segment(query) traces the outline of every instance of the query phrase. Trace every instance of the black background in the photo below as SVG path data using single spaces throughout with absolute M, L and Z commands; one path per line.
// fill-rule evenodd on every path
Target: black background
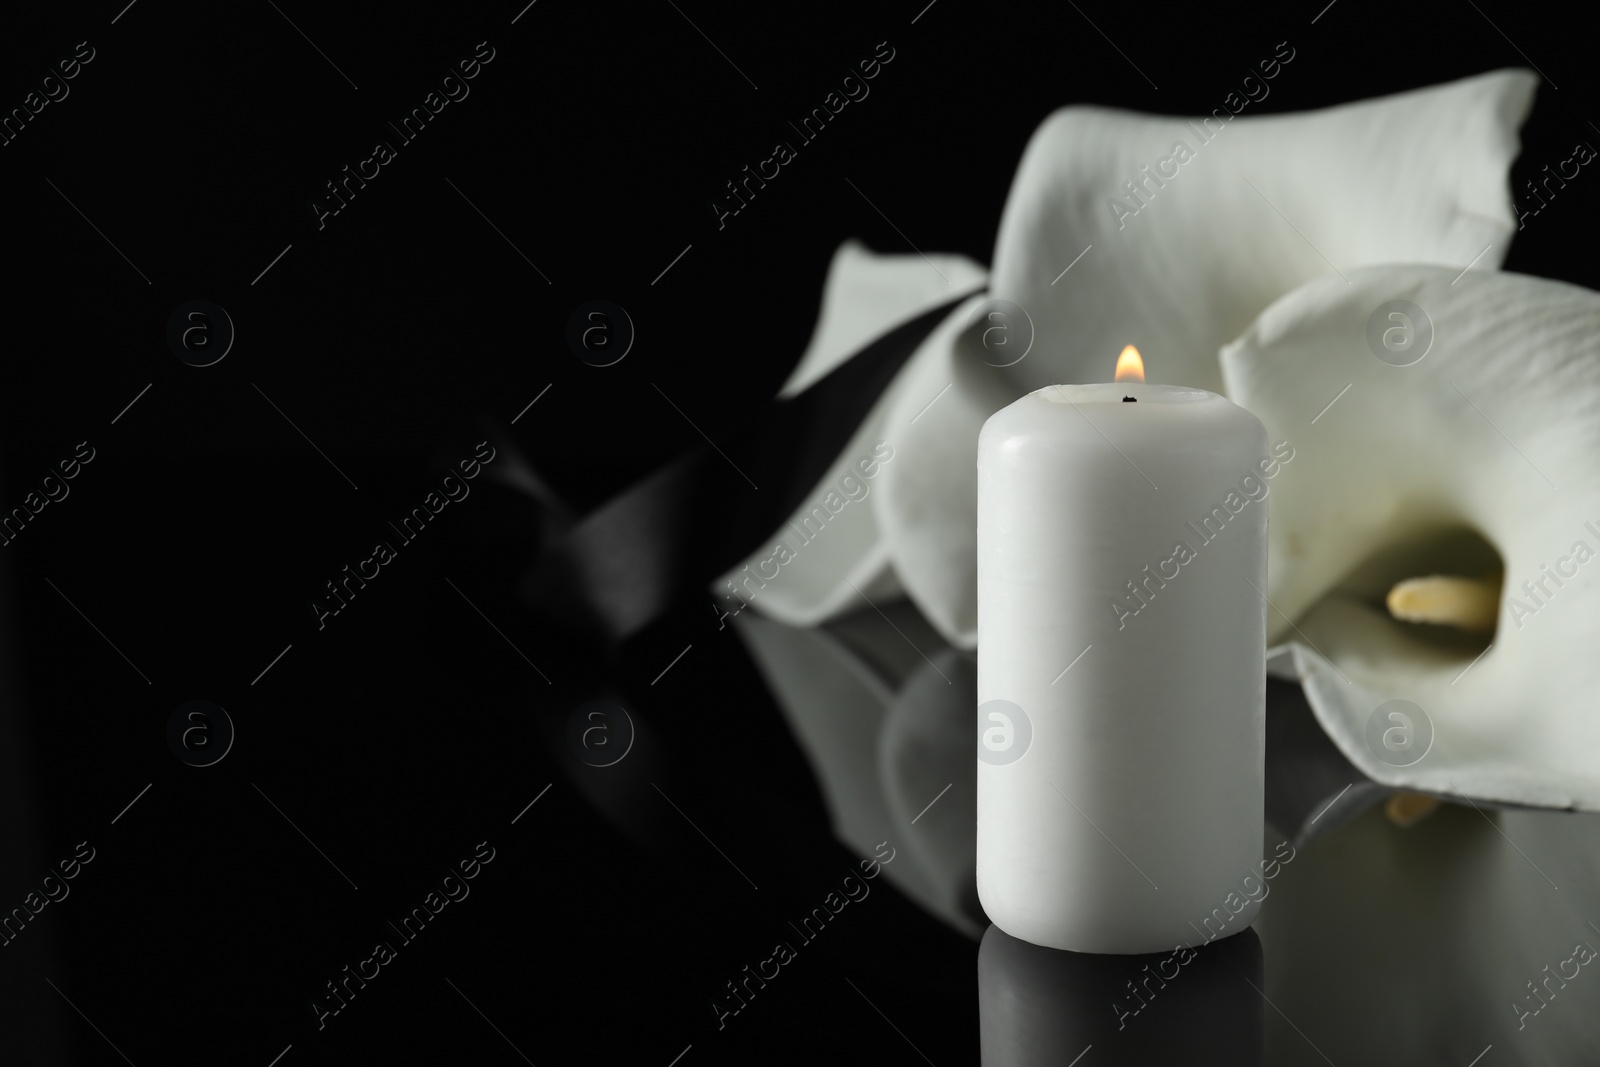
M 0 908 L 9 910 L 84 839 L 97 857 L 0 957 L 0 1044 L 8 1062 L 258 1064 L 332 1063 L 403 1052 L 427 1062 L 566 1062 L 727 1062 L 976 1062 L 974 946 L 905 902 L 885 882 L 721 1033 L 707 1002 L 837 883 L 856 858 L 832 839 L 814 780 L 737 640 L 696 600 L 601 660 L 586 658 L 518 602 L 514 579 L 540 549 L 541 507 L 484 477 L 321 631 L 307 603 L 480 441 L 498 434 L 500 467 L 520 453 L 576 513 L 586 512 L 673 456 L 757 420 L 808 340 L 830 254 L 851 236 L 880 251 L 956 251 L 986 263 L 1013 169 L 1031 131 L 1056 106 L 1087 102 L 1178 114 L 1208 112 L 1283 40 L 1298 53 L 1250 114 L 1323 107 L 1535 60 L 1544 72 L 1513 184 L 1595 140 L 1591 40 L 1561 11 L 1501 3 L 1237 5 L 778 4 L 569 4 L 210 5 L 118 0 L 7 11 L 0 39 L 0 108 L 19 106 L 35 81 L 87 39 L 97 55 L 0 155 L 8 339 L 0 373 L 0 501 L 7 512 L 84 439 L 97 456 L 0 556 L 5 618 Z M 398 960 L 320 1031 L 308 1003 L 482 840 L 496 858 Z M 720 230 L 709 200 L 886 40 L 895 57 L 813 145 Z M 1592 286 L 1600 179 L 1582 175 L 1517 237 L 1506 267 Z M 495 58 L 414 142 L 320 229 L 309 201 L 377 140 L 483 40 Z M 641 730 L 636 753 L 603 783 L 564 748 L 566 715 L 583 700 L 607 693 L 627 706 Z M 184 365 L 164 341 L 172 309 L 196 297 L 226 307 L 238 334 L 228 358 L 206 369 Z M 584 365 L 564 341 L 572 309 L 598 297 L 626 307 L 638 334 L 628 358 L 606 369 Z M 195 697 L 225 706 L 239 733 L 226 761 L 198 770 L 166 747 L 167 716 Z M 729 473 L 726 507 L 737 510 L 754 491 Z

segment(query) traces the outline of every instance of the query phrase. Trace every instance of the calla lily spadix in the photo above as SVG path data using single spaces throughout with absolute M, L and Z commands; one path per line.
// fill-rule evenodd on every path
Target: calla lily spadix
M 1600 683 L 1600 296 L 1578 286 L 1513 274 L 1415 266 L 1357 269 L 1304 287 L 1276 302 L 1220 356 L 1227 394 L 1262 419 L 1272 440 L 1289 440 L 1296 456 L 1272 485 L 1269 539 L 1269 636 L 1281 641 L 1318 719 L 1346 756 L 1371 778 L 1392 786 L 1513 803 L 1600 810 L 1600 718 L 1592 708 Z M 1398 766 L 1369 741 L 1368 722 L 1380 704 L 1410 700 L 1432 723 L 1432 748 L 1414 762 Z M 1397 327 L 1432 339 L 1421 359 L 1403 366 L 1376 357 L 1368 342 L 1373 316 L 1401 302 L 1413 306 Z M 1395 617 L 1396 590 L 1436 587 L 1427 623 Z M 1484 598 L 1490 599 L 1492 634 L 1479 621 Z
M 1308 280 L 1365 264 L 1399 261 L 1491 268 L 1499 264 L 1514 228 L 1506 177 L 1536 81 L 1529 71 L 1498 71 L 1439 86 L 1313 112 L 1190 122 L 1090 107 L 1066 107 L 1045 120 L 1023 155 L 1002 219 L 994 255 L 991 296 L 1011 303 L 1003 321 L 979 298 L 960 306 L 918 347 L 808 502 L 747 561 L 751 574 L 782 540 L 794 556 L 751 602 L 757 610 L 790 625 L 813 625 L 903 591 L 950 645 L 976 647 L 976 439 L 992 412 L 1039 385 L 1109 380 L 1123 345 L 1135 343 L 1144 355 L 1148 381 L 1222 388 L 1215 354 L 1274 299 Z M 832 264 L 816 336 L 783 393 L 795 392 L 896 321 L 983 282 L 982 269 L 958 257 L 874 256 L 849 244 Z M 800 546 L 796 536 L 841 476 L 881 439 L 894 449 L 865 498 L 829 515 L 825 532 Z M 1137 215 L 1127 216 L 1128 181 L 1143 181 L 1142 164 L 1173 176 L 1145 184 Z M 734 607 L 727 583 L 746 573 L 743 564 L 714 587 Z

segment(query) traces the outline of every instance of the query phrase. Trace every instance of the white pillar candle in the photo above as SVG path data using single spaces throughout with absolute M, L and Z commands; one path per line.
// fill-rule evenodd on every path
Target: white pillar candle
M 1254 920 L 1263 835 L 1267 484 L 1283 456 L 1269 456 L 1264 426 L 1247 411 L 1208 391 L 1144 383 L 1140 381 L 1049 387 L 1028 394 L 987 419 L 978 448 L 978 703 L 977 886 L 984 910 L 1001 930 L 1037 945 L 1097 953 L 1150 953 L 1237 932 Z

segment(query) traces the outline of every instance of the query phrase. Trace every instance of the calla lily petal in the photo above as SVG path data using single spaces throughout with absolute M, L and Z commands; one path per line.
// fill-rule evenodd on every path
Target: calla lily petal
M 985 417 L 1027 390 L 1050 384 L 1109 380 L 1119 351 L 1131 341 L 1145 352 L 1149 380 L 1221 389 L 1214 353 L 1274 299 L 1310 278 L 1389 261 L 1496 266 L 1514 229 L 1506 176 L 1536 83 L 1532 73 L 1512 70 L 1310 113 L 1232 119 L 1203 146 L 1195 131 L 1201 123 L 1087 107 L 1063 108 L 1041 125 L 1025 152 L 1004 212 L 996 245 L 991 295 L 1018 305 L 1033 331 L 1032 349 L 1015 365 L 996 367 L 967 324 L 937 334 L 900 377 L 908 380 L 889 422 L 902 456 L 884 475 L 876 509 L 900 583 L 950 643 L 966 649 L 976 644 L 976 439 Z M 1131 219 L 1108 206 L 1147 166 L 1172 156 L 1179 141 L 1193 153 Z M 911 423 L 920 406 L 953 380 L 954 389 Z
M 851 476 L 871 493 L 874 480 L 862 478 L 862 461 L 878 466 L 873 446 L 886 439 L 885 427 L 895 393 L 892 384 L 871 410 L 802 507 L 753 554 L 714 585 L 729 610 L 740 610 L 727 584 L 766 616 L 793 626 L 813 625 L 862 606 L 861 594 L 875 600 L 899 596 L 900 588 L 888 565 L 888 549 L 871 504 L 840 492 L 841 480 Z M 987 277 L 983 268 L 962 256 L 936 255 L 929 260 L 919 255 L 877 255 L 855 240 L 844 242 L 830 264 L 819 320 L 810 343 L 779 395 L 784 398 L 802 391 L 882 333 L 962 292 L 982 285 Z M 786 545 L 776 578 L 761 581 L 759 563 L 772 558 L 779 541 Z M 807 520 L 832 492 L 835 507 L 823 509 L 827 523 Z
M 1288 441 L 1295 453 L 1271 482 L 1268 601 L 1271 630 L 1286 648 L 1318 719 L 1346 756 L 1369 777 L 1391 786 L 1512 803 L 1600 810 L 1600 721 L 1590 706 L 1600 683 L 1600 465 L 1600 294 L 1571 285 L 1507 273 L 1396 266 L 1364 269 L 1305 286 L 1275 303 L 1221 357 L 1228 394 L 1263 420 L 1273 441 Z M 1394 619 L 1384 605 L 1384 591 L 1401 578 L 1443 573 L 1472 577 L 1491 569 L 1504 571 L 1497 629 L 1488 643 Z M 1395 699 L 1413 704 L 1397 719 L 1382 707 Z M 1407 753 L 1407 739 L 1431 734 L 1431 746 Z
M 965 256 L 949 254 L 876 254 L 856 239 L 842 242 L 829 264 L 818 322 L 805 351 L 778 394 L 783 399 L 803 391 L 878 335 L 960 293 L 984 285 L 988 271 Z
M 950 645 L 969 650 L 976 647 L 976 439 L 987 417 L 1016 398 L 1015 389 L 981 344 L 989 300 L 977 296 L 956 309 L 927 338 L 895 382 L 883 432 L 896 446 L 896 462 L 885 467 L 874 503 L 878 526 L 883 532 L 895 573 L 906 593 Z
M 1001 221 L 994 260 L 992 292 L 1027 309 L 1041 338 L 1039 354 L 1014 368 L 1023 390 L 1064 382 L 1106 381 L 1124 344 L 1134 343 L 1146 357 L 1149 380 L 1220 391 L 1221 379 L 1213 354 L 1277 297 L 1308 281 L 1361 266 L 1392 262 L 1462 265 L 1498 266 L 1514 228 L 1506 175 L 1538 80 L 1530 71 L 1502 70 L 1422 89 L 1309 112 L 1202 122 L 1089 107 L 1061 108 L 1041 125 L 1024 153 Z M 1091 245 L 1083 260 L 1061 277 L 1069 260 Z

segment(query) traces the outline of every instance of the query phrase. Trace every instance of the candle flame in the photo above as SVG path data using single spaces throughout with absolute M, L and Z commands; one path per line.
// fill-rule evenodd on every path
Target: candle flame
M 1121 352 L 1117 360 L 1114 379 L 1117 382 L 1130 381 L 1145 382 L 1144 364 L 1137 348 L 1130 343 Z

